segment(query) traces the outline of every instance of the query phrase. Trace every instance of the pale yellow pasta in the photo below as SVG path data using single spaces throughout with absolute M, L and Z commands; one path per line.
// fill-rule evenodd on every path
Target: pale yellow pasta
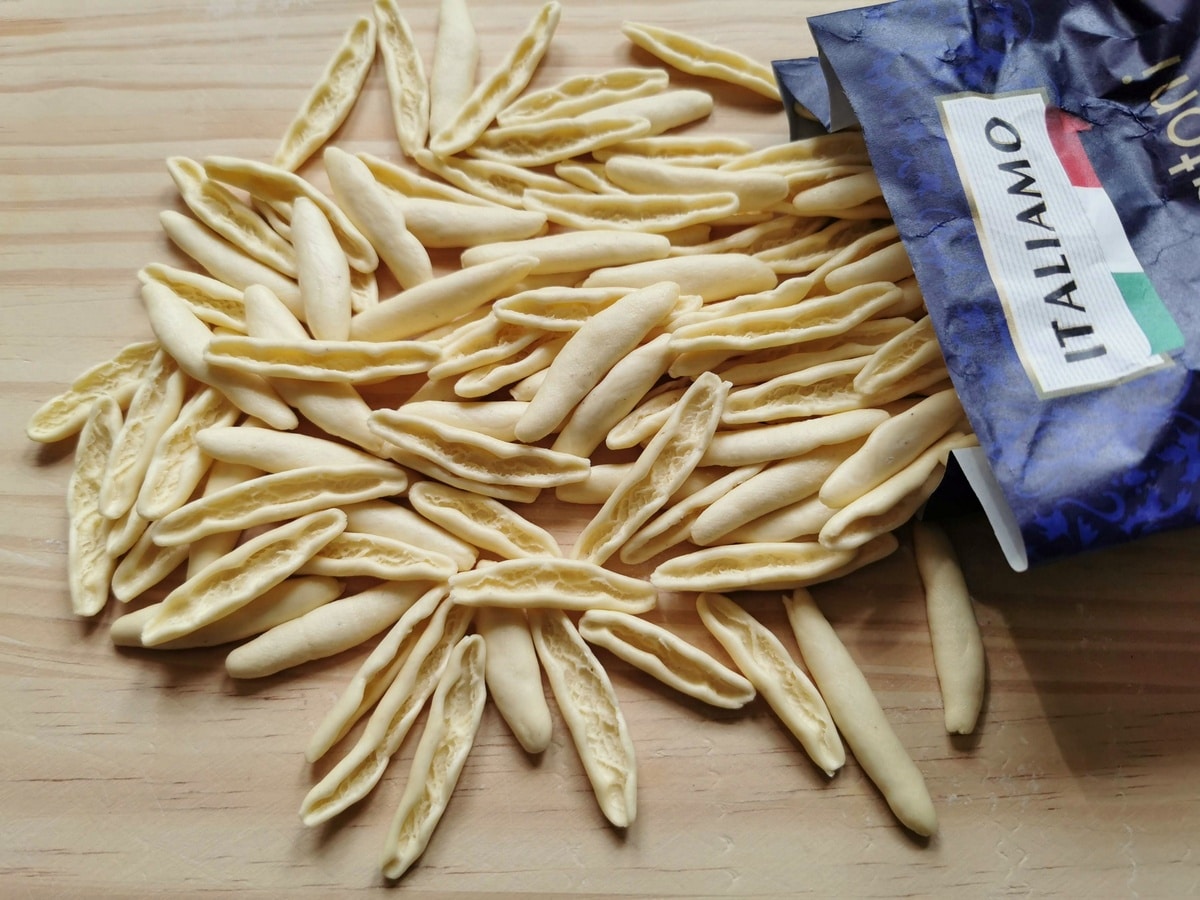
M 702 622 L 729 654 L 739 669 L 754 686 L 781 721 L 800 742 L 814 763 L 830 777 L 845 764 L 845 750 L 829 710 L 813 683 L 791 657 L 777 637 L 742 607 L 724 595 L 708 592 L 697 597 L 697 608 Z
M 611 182 L 604 173 L 603 163 L 584 161 L 573 159 L 568 159 L 554 164 L 554 172 L 556 176 L 574 186 L 592 193 L 623 193 L 624 191 Z
M 831 549 L 817 540 L 790 542 L 769 542 L 709 547 L 676 556 L 659 564 L 650 576 L 651 583 L 661 591 L 719 591 L 770 590 L 811 584 L 853 559 L 853 549 Z
M 956 394 L 951 388 L 933 394 L 910 407 L 886 419 L 874 428 L 861 448 L 849 457 L 832 472 L 819 490 L 822 501 L 834 508 L 845 506 L 878 485 L 910 463 L 963 418 L 963 410 Z
M 454 185 L 498 205 L 519 209 L 524 208 L 523 197 L 527 191 L 538 190 L 554 194 L 584 194 L 582 190 L 562 180 L 534 169 L 526 168 L 499 161 L 458 156 L 439 157 L 427 150 L 421 150 L 413 157 L 421 167 L 438 175 Z
M 296 380 L 355 384 L 376 382 L 427 371 L 440 358 L 436 344 L 418 341 L 357 341 L 328 339 L 299 341 L 231 335 L 213 337 L 205 351 L 205 359 L 214 366 L 269 378 L 283 377 Z
M 295 281 L 248 255 L 196 220 L 172 210 L 163 210 L 159 216 L 160 224 L 171 241 L 185 254 L 192 259 L 216 279 L 239 289 L 258 284 L 268 287 L 296 312 L 302 314 L 299 289 Z
M 532 754 L 543 753 L 551 743 L 553 724 L 542 681 L 542 671 L 537 656 L 528 620 L 523 610 L 484 606 L 478 609 L 474 619 L 477 632 L 484 640 L 487 650 L 486 681 L 489 693 L 505 721 L 524 750 Z
M 402 410 L 378 410 L 370 416 L 369 425 L 384 440 L 409 454 L 425 459 L 459 477 L 493 485 L 533 488 L 553 487 L 586 477 L 588 461 L 539 447 L 498 440 L 469 430 L 405 414 Z
M 492 305 L 492 311 L 499 321 L 545 331 L 574 332 L 591 316 L 610 305 L 629 291 L 624 288 L 589 288 L 550 286 L 541 288 L 522 290 L 499 299 Z
M 190 497 L 208 470 L 211 460 L 197 442 L 198 434 L 205 429 L 232 426 L 240 413 L 216 388 L 206 387 L 193 394 L 180 411 L 178 417 L 163 433 L 153 453 L 136 500 L 136 508 L 139 514 L 147 519 L 159 519 L 180 506 Z
M 551 364 L 546 377 L 517 425 L 516 434 L 521 441 L 536 441 L 558 428 L 578 402 L 593 388 L 615 363 L 636 347 L 653 327 L 661 322 L 674 305 L 679 295 L 679 288 L 671 282 L 660 282 L 629 293 L 585 322 L 570 338 Z
M 607 177 L 618 186 L 635 193 L 674 193 L 699 194 L 729 192 L 738 196 L 740 212 L 768 209 L 788 196 L 788 185 L 785 178 L 775 173 L 733 170 L 719 170 L 696 166 L 683 166 L 631 156 L 616 156 L 607 160 L 604 171 Z
M 831 291 L 840 292 L 856 285 L 882 281 L 896 283 L 913 275 L 912 265 L 904 246 L 898 239 L 893 243 L 887 244 L 861 258 L 829 272 L 825 277 L 825 284 Z
M 226 671 L 232 678 L 245 679 L 266 677 L 317 659 L 323 659 L 357 646 L 393 625 L 430 587 L 426 581 L 400 582 L 390 581 L 320 606 L 302 615 L 277 625 L 230 651 L 225 660 Z
M 521 415 L 527 407 L 527 402 L 514 400 L 493 400 L 482 402 L 447 400 L 410 400 L 404 404 L 405 411 L 410 414 L 429 417 L 450 424 L 476 431 L 501 440 L 510 441 L 515 440 L 515 426 Z
M 374 248 L 349 220 L 339 207 L 307 181 L 291 172 L 269 164 L 228 156 L 214 156 L 203 159 L 204 168 L 210 177 L 244 190 L 263 201 L 290 207 L 299 196 L 308 198 L 324 213 L 338 238 L 351 267 L 361 272 L 373 272 L 378 264 L 378 256 Z
M 253 600 L 291 575 L 309 558 L 344 529 L 347 517 L 339 511 L 330 509 L 310 514 L 276 527 L 246 541 L 202 569 L 168 594 L 156 615 L 145 623 L 142 632 L 142 643 L 149 647 L 181 637 L 220 619 Z
M 430 82 L 429 135 L 438 134 L 450 125 L 474 91 L 480 53 L 478 37 L 472 21 L 466 0 L 440 0 Z
M 162 347 L 186 374 L 198 381 L 216 388 L 232 403 L 248 415 L 255 416 L 282 430 L 290 430 L 299 424 L 295 414 L 269 383 L 259 377 L 218 369 L 208 364 L 204 357 L 204 349 L 212 335 L 208 327 L 195 316 L 183 301 L 168 288 L 154 281 L 142 285 L 142 294 L 151 326 Z
M 720 253 L 658 259 L 597 269 L 582 282 L 582 287 L 617 287 L 638 288 L 666 281 L 673 282 L 678 286 L 680 294 L 700 296 L 706 303 L 749 293 L 768 290 L 776 286 L 777 277 L 770 267 L 749 256 Z
M 612 571 L 590 562 L 553 556 L 508 559 L 454 575 L 449 580 L 450 598 L 453 602 L 468 606 L 499 606 L 530 609 L 549 608 L 579 611 L 596 608 L 638 613 L 647 612 L 655 606 L 657 598 L 654 587 L 645 581 Z
M 433 268 L 428 253 L 417 237 L 410 232 L 402 209 L 379 183 L 362 160 L 335 147 L 329 147 L 324 154 L 325 166 L 335 198 L 353 223 L 375 247 L 380 258 L 403 289 L 433 279 Z
M 528 84 L 548 47 L 561 15 L 561 5 L 552 0 L 542 6 L 512 49 L 490 74 L 478 84 L 459 110 L 454 119 L 430 136 L 429 147 L 437 156 L 448 156 L 459 152 L 472 145 L 500 110 L 509 104 Z
M 452 559 L 459 571 L 470 569 L 478 557 L 477 549 L 436 525 L 406 506 L 385 500 L 374 500 L 345 505 L 343 509 L 348 518 L 347 530 L 363 533 L 369 533 L 414 544 Z
M 538 261 L 528 274 L 552 274 L 662 259 L 667 256 L 670 248 L 669 241 L 660 235 L 640 233 L 622 230 L 592 230 L 575 232 L 566 232 L 511 242 L 496 242 L 467 249 L 461 255 L 462 266 L 468 267 L 516 256 L 533 256 Z
M 640 528 L 620 547 L 619 556 L 622 562 L 628 565 L 635 565 L 645 562 L 679 544 L 691 540 L 691 527 L 702 511 L 729 491 L 761 471 L 763 465 L 751 465 L 734 469 L 694 492 L 680 499 L 672 497 L 670 505 Z
M 325 214 L 308 197 L 298 197 L 293 205 L 292 225 L 292 239 L 296 248 L 299 286 L 305 321 L 313 337 L 322 340 L 339 341 L 348 338 L 351 313 L 350 265 Z
M 968 734 L 974 731 L 981 709 L 985 690 L 986 664 L 982 639 L 970 596 L 957 555 L 944 529 L 936 523 L 914 520 L 912 527 L 914 557 L 925 593 L 927 615 L 935 665 L 943 702 L 945 729 L 952 734 Z
M 143 531 L 132 545 L 126 549 L 112 572 L 110 585 L 112 594 L 119 602 L 126 603 L 135 599 L 159 583 L 187 561 L 190 553 L 190 546 L 161 547 L 154 543 L 148 529 Z M 110 554 L 117 555 L 109 548 Z
M 144 377 L 130 404 L 112 447 L 99 491 L 99 510 L 107 519 L 119 519 L 133 508 L 160 439 L 180 414 L 187 388 L 187 378 L 166 353 L 160 353 Z
M 801 457 L 818 447 L 841 443 L 865 436 L 889 417 L 885 411 L 877 409 L 860 409 L 809 419 L 766 425 L 750 429 L 716 432 L 704 454 L 701 465 L 738 466 Z
M 924 316 L 903 332 L 881 345 L 868 359 L 854 381 L 855 389 L 865 394 L 876 394 L 902 379 L 927 366 L 937 364 L 944 358 L 929 316 Z
M 550 449 L 583 457 L 588 456 L 603 443 L 610 430 L 636 407 L 638 403 L 664 374 L 672 356 L 669 349 L 670 335 L 663 334 L 636 347 L 616 362 L 591 390 L 580 400 L 563 424 Z
M 68 539 L 67 556 L 68 584 L 73 613 L 83 616 L 95 616 L 106 606 L 115 561 L 105 548 L 112 523 L 99 511 L 99 491 L 110 455 L 122 423 L 121 414 L 115 400 L 103 394 L 93 401 L 89 415 L 82 428 L 76 450 L 75 466 L 68 481 L 67 492 Z
M 799 214 L 811 216 L 835 215 L 845 217 L 852 208 L 882 196 L 882 189 L 874 172 L 869 170 L 833 180 L 800 192 L 793 197 L 792 204 Z M 863 218 L 882 218 L 888 215 L 887 207 L 881 204 L 879 208 L 871 205 L 870 213 Z
M 322 719 L 307 745 L 306 760 L 316 762 L 347 734 L 350 730 L 375 704 L 388 689 L 407 660 L 410 653 L 423 631 L 425 624 L 445 597 L 445 586 L 438 585 L 430 589 L 409 606 L 363 661 L 327 714 Z
M 367 428 L 367 419 L 371 410 L 352 385 L 332 382 L 314 382 L 274 377 L 271 383 L 285 401 L 308 420 L 331 436 L 341 438 L 378 455 L 383 449 L 382 441 Z M 266 339 L 305 340 L 308 333 L 281 301 L 267 289 L 260 286 L 253 286 L 244 293 L 249 336 Z
M 937 832 L 937 817 L 923 777 L 889 723 L 867 680 L 807 591 L 798 589 L 783 601 L 802 656 L 824 698 L 840 732 L 859 764 L 879 789 L 898 819 L 918 835 L 929 836 Z
M 454 391 L 457 396 L 465 398 L 484 398 L 521 380 L 536 373 L 544 373 L 565 344 L 567 337 L 553 334 L 543 334 L 532 343 L 506 359 L 483 365 L 461 375 L 455 380 Z
M 636 759 L 634 747 L 614 689 L 604 669 L 563 612 L 551 609 L 531 611 L 534 642 L 555 698 L 601 809 L 607 820 L 618 828 L 627 828 L 636 819 Z
M 648 195 L 614 194 L 564 194 L 531 188 L 523 191 L 522 200 L 524 207 L 545 214 L 549 220 L 558 224 L 581 229 L 604 228 L 619 228 L 660 234 L 675 231 L 694 224 L 710 222 L 737 211 L 738 197 L 731 193 L 680 196 L 667 194 Z
M 561 551 L 553 535 L 498 501 L 430 481 L 413 483 L 408 492 L 408 499 L 418 513 L 466 542 L 504 558 L 560 556 Z
M 628 449 L 648 442 L 669 418 L 675 405 L 685 392 L 689 382 L 683 379 L 677 379 L 660 384 L 648 393 L 634 409 L 611 428 L 605 438 L 605 444 L 610 450 Z
M 427 177 L 418 170 L 386 160 L 367 152 L 360 152 L 355 154 L 368 168 L 381 185 L 390 192 L 393 198 L 399 201 L 409 199 L 436 200 L 451 204 L 487 209 L 493 209 L 499 205 L 440 180 Z M 427 151 L 419 151 L 413 154 L 414 160 L 418 154 Z
M 290 242 L 275 231 L 254 208 L 207 175 L 202 165 L 191 159 L 176 156 L 167 159 L 167 168 L 184 202 L 198 219 L 222 237 L 255 259 L 287 276 L 294 278 L 297 273 L 295 252 Z
M 177 545 L 187 550 L 186 578 L 192 577 L 236 547 L 241 537 L 241 532 L 228 531 L 215 533 L 190 543 Z M 207 496 L 260 475 L 262 471 L 250 466 L 213 460 L 199 495 Z M 152 540 L 153 534 L 149 529 L 145 535 Z
M 834 509 L 825 505 L 817 495 L 813 494 L 759 516 L 740 526 L 721 535 L 720 540 L 724 543 L 750 543 L 791 541 L 801 539 L 815 539 L 824 525 L 834 513 Z
M 148 649 L 169 650 L 216 646 L 260 634 L 282 623 L 298 617 L 333 600 L 341 594 L 343 585 L 335 579 L 315 577 L 297 577 L 288 579 L 243 606 L 211 624 L 182 637 L 156 645 Z M 142 630 L 146 622 L 159 613 L 161 601 L 126 614 L 113 621 L 110 629 L 110 636 L 115 646 L 142 647 Z
M 427 249 L 459 248 L 483 245 L 496 241 L 516 241 L 536 236 L 545 232 L 547 220 L 544 214 L 492 204 L 480 206 L 434 198 L 413 197 L 394 200 L 404 217 L 407 229 Z
M 485 642 L 478 634 L 464 637 L 453 649 L 431 700 L 429 717 L 415 751 L 408 779 L 385 843 L 382 865 L 383 875 L 391 880 L 401 877 L 422 853 L 447 806 L 474 741 L 482 716 L 487 690 L 485 680 Z
M 588 610 L 579 620 L 578 631 L 588 643 L 601 647 L 681 693 L 720 708 L 739 709 L 757 696 L 754 686 L 740 674 L 730 669 L 668 629 L 633 615 L 601 610 Z
M 533 123 L 496 127 L 485 130 L 467 152 L 473 157 L 525 167 L 547 166 L 609 146 L 648 134 L 652 128 L 649 120 L 636 116 L 613 116 L 604 118 L 592 118 L 585 121 L 577 118 L 545 120 Z
M 359 739 L 346 755 L 308 792 L 301 804 L 300 815 L 304 824 L 311 827 L 326 821 L 365 797 L 377 784 L 428 698 L 433 692 L 452 649 L 464 635 L 470 623 L 472 611 L 443 601 L 433 614 L 372 713 Z
M 751 144 L 739 138 L 706 134 L 663 134 L 631 140 L 615 146 L 604 148 L 592 155 L 603 163 L 616 156 L 632 156 L 650 160 L 657 160 L 677 165 L 717 167 L 753 150 Z
M 693 383 L 679 400 L 668 420 L 639 456 L 634 466 L 597 513 L 582 529 L 571 551 L 572 557 L 602 564 L 614 553 L 652 516 L 664 505 L 698 464 L 718 424 L 729 386 L 713 373 L 704 373 Z
M 526 124 L 553 119 L 563 119 L 629 99 L 661 92 L 668 88 L 669 74 L 663 69 L 637 67 L 613 69 L 598 73 L 573 76 L 547 88 L 524 93 L 497 114 L 496 121 L 503 126 Z
M 106 552 L 114 557 L 120 557 L 132 548 L 145 534 L 150 523 L 147 519 L 138 514 L 135 508 L 131 508 L 119 518 L 111 520 L 111 524 L 105 544 Z
M 324 547 L 297 571 L 304 575 L 321 575 L 340 578 L 369 577 L 389 581 L 443 581 L 458 570 L 456 563 L 449 557 L 410 543 L 369 533 L 353 532 L 346 530 Z
M 273 164 L 287 171 L 297 170 L 344 122 L 358 98 L 376 52 L 376 28 L 374 20 L 368 17 L 360 17 L 352 24 L 318 80 L 285 131 L 272 159 Z
M 615 116 L 631 116 L 647 120 L 651 125 L 646 136 L 656 136 L 668 131 L 703 119 L 710 115 L 714 107 L 713 97 L 705 91 L 690 89 L 675 89 L 640 97 L 628 99 L 580 114 L 578 118 L 585 121 L 608 118 Z
M 739 85 L 772 100 L 779 101 L 781 95 L 770 67 L 738 52 L 672 30 L 640 23 L 626 22 L 621 30 L 632 42 L 665 62 L 682 71 Z
M 590 467 L 586 478 L 579 481 L 557 486 L 555 490 L 555 497 L 561 502 L 584 505 L 601 505 L 632 468 L 633 462 L 624 463 L 593 463 Z
M 350 327 L 350 339 L 385 341 L 409 338 L 453 321 L 490 302 L 521 280 L 538 263 L 535 256 L 509 256 L 494 262 L 452 272 L 406 290 L 353 317 Z
M 409 155 L 425 145 L 429 129 L 430 91 L 419 49 L 409 26 L 402 14 L 396 0 L 374 0 L 373 12 L 378 31 L 378 44 L 390 98 L 394 128 L 402 152 Z

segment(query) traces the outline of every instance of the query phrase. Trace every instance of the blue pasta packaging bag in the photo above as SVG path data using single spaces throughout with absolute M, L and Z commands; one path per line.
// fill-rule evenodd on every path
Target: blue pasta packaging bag
M 1200 40 L 1200 2 L 1071 0 L 897 0 L 887 3 L 808 19 L 820 58 L 775 63 L 785 100 L 809 112 L 792 120 L 796 137 L 814 116 L 830 130 L 861 126 L 874 166 L 920 283 L 953 380 L 981 444 L 958 459 L 986 510 L 1015 569 L 1200 522 Z

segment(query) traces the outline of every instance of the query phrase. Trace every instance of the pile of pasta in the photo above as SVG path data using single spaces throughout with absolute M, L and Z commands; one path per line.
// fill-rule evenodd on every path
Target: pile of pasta
M 78 437 L 68 495 L 70 592 L 76 613 L 94 617 L 113 598 L 132 607 L 110 629 L 117 645 L 164 649 L 231 644 L 225 667 L 234 678 L 258 678 L 376 641 L 307 745 L 310 762 L 336 749 L 343 755 L 301 802 L 305 824 L 325 822 L 369 794 L 425 708 L 429 709 L 383 855 L 383 874 L 397 879 L 419 858 L 451 796 L 489 696 L 526 752 L 547 748 L 553 724 L 544 677 L 608 821 L 624 828 L 636 817 L 636 749 L 596 646 L 691 697 L 731 710 L 761 695 L 824 773 L 835 774 L 851 750 L 906 828 L 927 836 L 938 826 L 930 794 L 863 677 L 806 589 L 882 559 L 942 478 L 949 451 L 974 444 L 859 133 L 846 133 L 760 148 L 689 127 L 713 111 L 711 93 L 672 86 L 671 71 L 721 80 L 779 101 L 769 68 L 736 53 L 663 28 L 629 23 L 624 34 L 666 66 L 620 68 L 528 90 L 562 14 L 557 2 L 544 4 L 499 66 L 477 80 L 477 40 L 463 0 L 444 0 L 430 73 L 394 0 L 382 0 L 352 26 L 269 162 L 221 156 L 166 161 L 187 212 L 162 212 L 164 232 L 195 267 L 150 264 L 138 274 L 153 336 L 88 371 L 31 417 L 27 433 L 38 442 Z M 943 532 L 916 522 L 914 536 L 949 731 L 973 730 L 983 691 L 983 654 L 962 576 Z M 400 153 L 394 162 L 331 145 L 378 54 L 386 75 Z M 645 615 L 664 602 L 688 603 L 728 656 L 719 660 Z M 747 589 L 780 593 L 803 663 L 735 597 Z M 557 503 L 589 505 L 588 519 L 569 548 L 536 521 L 537 499 L 552 492 Z M 319 155 L 330 192 L 295 173 Z M 434 265 L 450 250 L 458 265 Z

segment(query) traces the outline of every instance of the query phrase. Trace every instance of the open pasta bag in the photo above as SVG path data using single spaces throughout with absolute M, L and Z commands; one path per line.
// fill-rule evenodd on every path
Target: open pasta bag
M 957 390 L 981 448 L 955 452 L 1015 569 L 1196 522 L 1200 514 L 1200 312 L 1195 303 L 1200 279 L 1200 4 L 1165 0 L 1048 0 L 1034 4 L 955 0 L 897 1 L 808 19 L 821 57 L 775 63 L 796 137 L 819 122 L 832 131 L 861 127 L 880 184 L 912 262 Z

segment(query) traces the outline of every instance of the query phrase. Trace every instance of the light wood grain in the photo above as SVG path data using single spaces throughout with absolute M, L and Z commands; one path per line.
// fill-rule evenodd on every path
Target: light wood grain
M 30 444 L 22 430 L 34 409 L 86 367 L 150 333 L 137 297 L 136 269 L 151 261 L 179 262 L 158 228 L 157 211 L 178 206 L 163 161 L 169 155 L 237 154 L 266 159 L 346 26 L 370 4 L 343 0 L 2 0 L 0 9 L 0 474 L 5 499 L 0 511 L 0 689 L 4 719 L 0 734 L 0 895 L 14 897 L 287 896 L 357 895 L 383 889 L 376 864 L 415 741 L 408 742 L 374 796 L 328 826 L 307 832 L 297 819 L 298 804 L 316 774 L 302 759 L 305 743 L 363 654 L 351 653 L 258 683 L 238 686 L 225 677 L 219 650 L 161 655 L 112 649 L 106 631 L 116 609 L 91 624 L 70 616 L 65 577 L 65 493 L 71 447 Z M 606 655 L 639 755 L 639 820 L 623 835 L 605 825 L 561 723 L 543 759 L 527 758 L 491 706 L 442 827 L 400 889 L 420 897 L 542 896 L 901 896 L 1178 897 L 1200 892 L 1200 566 L 1195 532 L 1166 535 L 1022 575 L 1008 572 L 985 525 L 971 516 L 950 527 L 976 598 L 988 656 L 990 686 L 978 734 L 962 739 L 945 735 L 915 569 L 908 545 L 887 561 L 814 593 L 856 657 L 928 781 L 941 821 L 940 835 L 925 844 L 904 833 L 853 761 L 830 782 L 816 770 L 759 701 L 739 713 L 715 713 L 685 702 Z M 677 0 L 653 5 L 616 0 L 566 3 L 560 33 L 534 85 L 614 65 L 652 62 L 620 39 L 619 22 L 635 18 L 694 33 L 766 60 L 812 52 L 803 18 L 844 4 L 786 0 Z M 785 139 L 784 118 L 763 102 L 734 88 L 718 90 L 719 108 L 706 130 L 741 134 L 759 146 Z M 389 157 L 397 153 L 378 70 L 337 143 Z M 474 6 L 485 67 L 500 59 L 537 4 L 481 1 Z M 437 4 L 423 0 L 404 10 L 421 47 L 431 49 Z M 663 609 L 659 618 L 709 647 L 688 604 Z M 540 517 L 562 537 L 579 527 L 577 512 L 548 505 Z M 754 607 L 783 636 L 787 626 L 776 597 L 761 597 Z

